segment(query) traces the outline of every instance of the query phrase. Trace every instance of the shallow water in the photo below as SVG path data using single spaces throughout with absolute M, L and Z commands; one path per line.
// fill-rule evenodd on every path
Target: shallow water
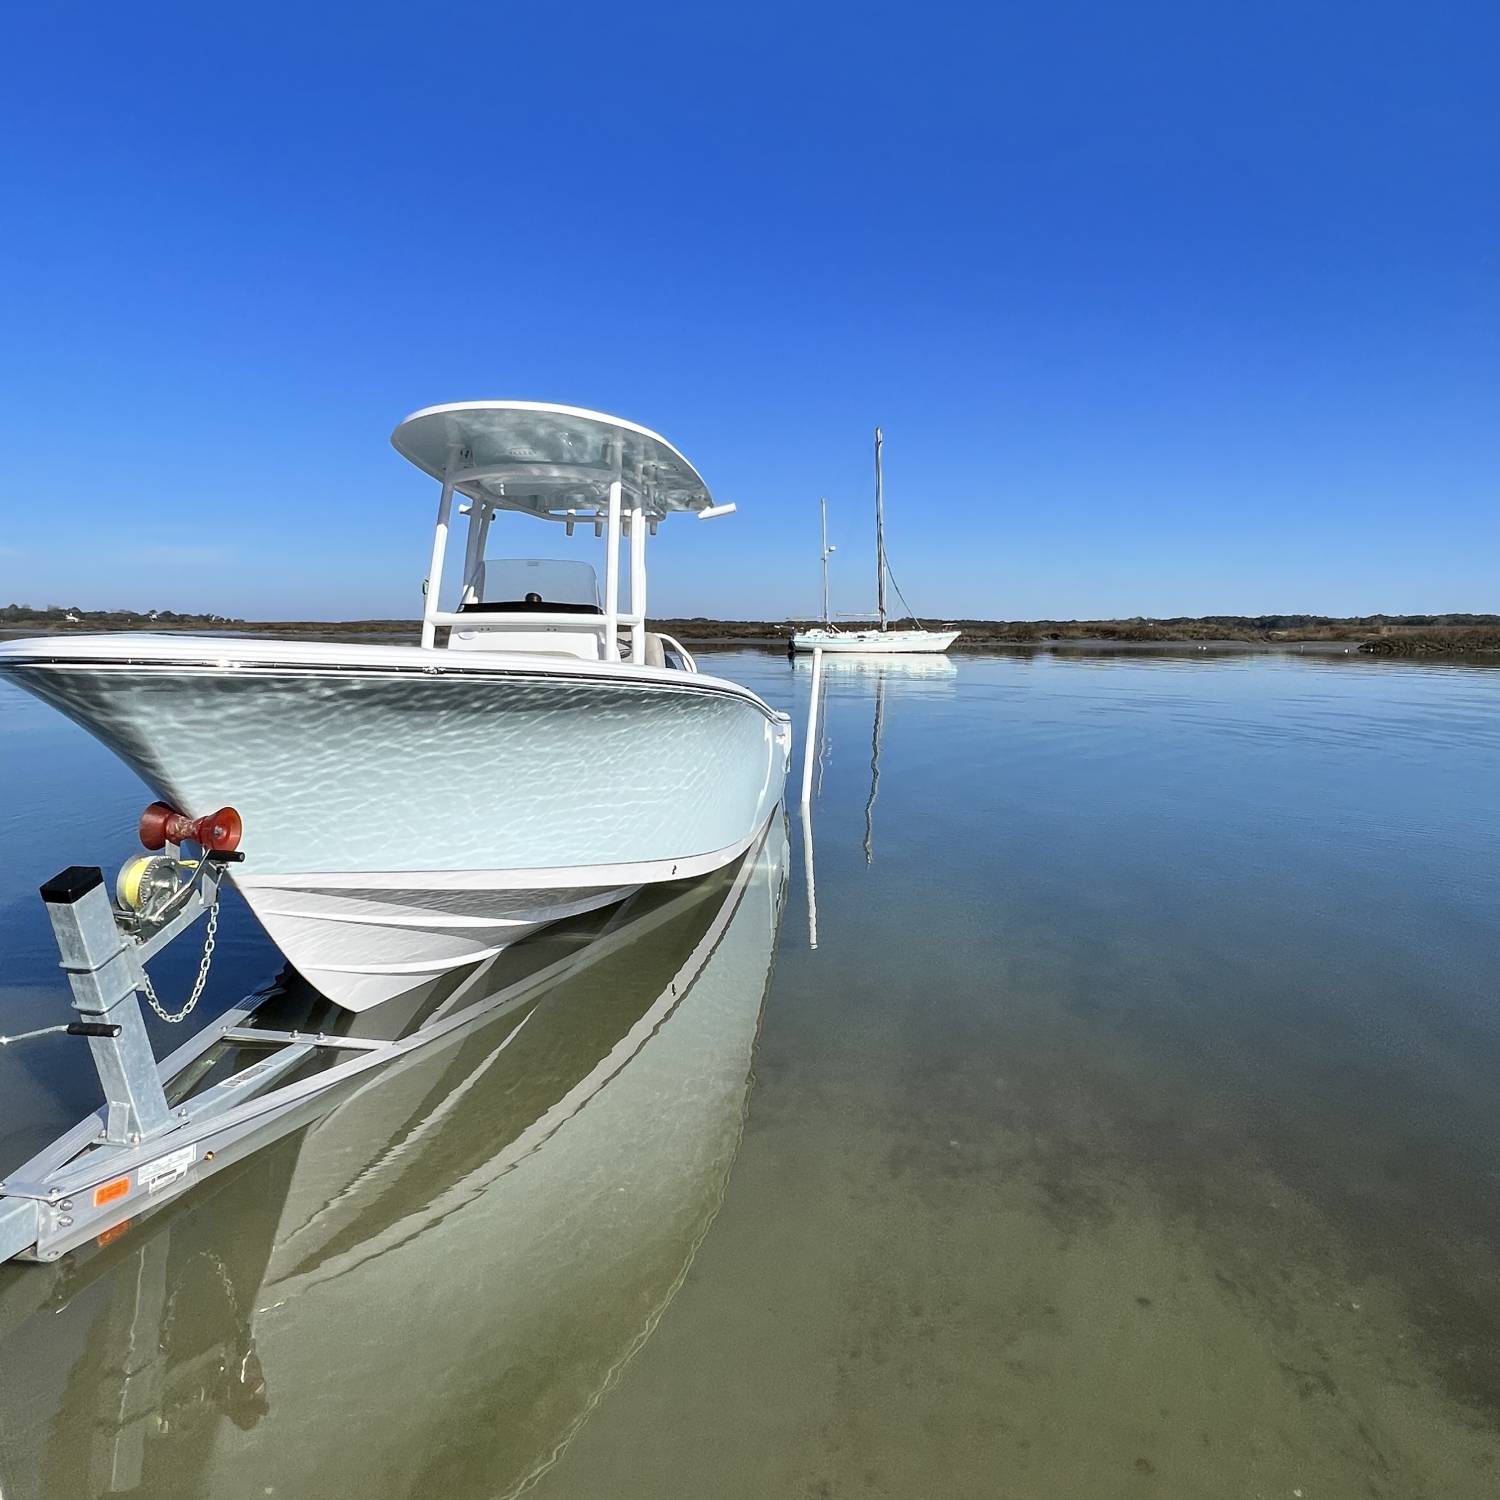
M 811 948 L 799 820 L 740 871 L 625 915 L 610 944 L 583 927 L 555 930 L 517 970 L 552 962 L 560 975 L 458 1046 L 338 1109 L 104 1248 L 59 1266 L 0 1269 L 0 1494 L 17 1497 L 99 1495 L 504 1495 L 533 1484 L 538 1496 L 1490 1496 L 1500 1491 L 1500 1020 L 1493 993 L 1500 962 L 1500 673 L 1341 658 L 1014 654 L 923 665 L 831 663 L 814 813 L 817 948 Z M 142 789 L 78 730 L 0 689 L 0 1031 L 52 1018 L 62 1000 L 36 884 L 66 862 L 116 864 L 130 849 Z M 82 1056 L 62 1041 L 0 1057 L 0 1169 L 12 1165 L 92 1102 Z M 275 952 L 232 903 L 205 1007 L 228 1003 L 276 973 Z M 808 666 L 748 652 L 705 661 L 802 715 Z M 197 955 L 182 951 L 160 966 L 166 992 L 185 988 Z

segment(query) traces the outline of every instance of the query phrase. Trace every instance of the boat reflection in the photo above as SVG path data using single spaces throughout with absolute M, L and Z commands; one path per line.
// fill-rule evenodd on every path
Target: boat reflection
M 823 657 L 823 672 L 845 679 L 891 680 L 919 684 L 952 684 L 959 674 L 954 658 L 937 654 L 918 654 L 906 656 L 876 653 L 826 652 Z M 801 672 L 810 672 L 811 657 L 799 654 L 793 661 L 795 669 Z
M 715 1217 L 741 1136 L 755 1038 L 772 967 L 786 883 L 787 830 L 778 814 L 761 845 L 730 868 L 696 883 L 648 888 L 621 908 L 554 929 L 501 955 L 474 998 L 511 987 L 515 1001 L 438 1046 L 355 1086 L 316 1119 L 108 1245 L 50 1268 L 11 1268 L 0 1281 L 0 1491 L 9 1500 L 121 1494 L 326 1497 L 362 1494 L 515 1495 L 552 1463 L 660 1318 Z

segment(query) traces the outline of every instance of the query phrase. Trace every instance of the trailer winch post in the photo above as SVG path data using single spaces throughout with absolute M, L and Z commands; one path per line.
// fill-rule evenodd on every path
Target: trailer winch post
M 73 994 L 72 1004 L 83 1020 L 113 1030 L 89 1035 L 88 1040 L 105 1098 L 105 1141 L 117 1145 L 132 1145 L 170 1129 L 172 1117 L 136 994 L 142 972 L 135 945 L 120 931 L 99 868 L 73 866 L 46 882 L 41 892 Z

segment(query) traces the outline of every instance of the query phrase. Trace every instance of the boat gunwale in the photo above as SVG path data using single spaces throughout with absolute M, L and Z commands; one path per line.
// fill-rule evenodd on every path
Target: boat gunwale
M 196 654 L 169 638 L 144 637 L 161 650 L 140 651 L 121 646 L 98 656 L 75 650 L 57 651 L 55 643 L 41 637 L 0 643 L 0 676 L 28 668 L 64 672 L 79 670 L 111 672 L 134 670 L 336 677 L 347 675 L 393 678 L 410 677 L 493 680 L 510 678 L 576 684 L 607 684 L 635 690 L 665 689 L 733 698 L 756 708 L 773 724 L 789 723 L 789 715 L 774 709 L 750 689 L 729 679 L 625 662 L 590 662 L 576 658 L 540 663 L 519 653 L 453 652 L 443 647 L 357 645 L 322 658 L 307 649 L 322 643 L 295 642 L 308 655 L 282 654 L 283 643 L 261 638 L 238 643 L 238 651 L 220 651 L 218 638 L 206 639 Z M 86 641 L 116 640 L 120 637 L 72 637 L 69 646 L 83 646 Z M 371 658 L 350 660 L 349 652 L 372 653 Z M 276 652 L 245 651 L 247 645 Z

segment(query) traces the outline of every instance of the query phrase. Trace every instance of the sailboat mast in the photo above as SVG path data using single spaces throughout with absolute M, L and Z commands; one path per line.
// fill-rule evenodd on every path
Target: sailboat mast
M 822 594 L 822 613 L 825 630 L 831 627 L 829 592 L 829 571 L 828 560 L 832 550 L 828 544 L 826 516 L 826 498 L 820 498 L 821 532 Z
M 882 461 L 883 433 L 878 426 L 875 430 L 875 496 L 877 547 L 877 586 L 879 621 L 879 628 L 882 632 L 887 629 L 886 568 L 883 515 L 883 478 Z

